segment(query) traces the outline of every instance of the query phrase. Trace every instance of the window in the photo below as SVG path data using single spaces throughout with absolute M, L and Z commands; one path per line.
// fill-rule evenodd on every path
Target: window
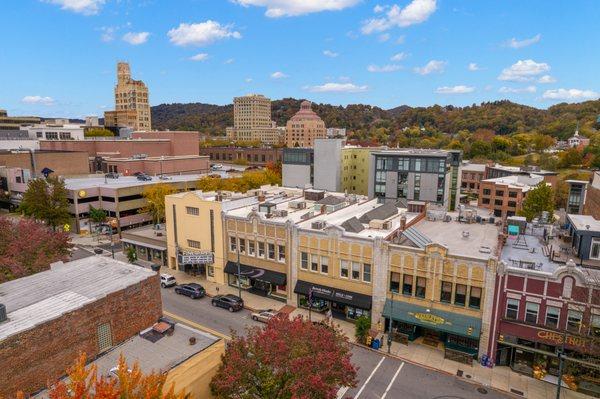
M 496 190 L 495 193 L 496 196 L 504 196 L 504 192 L 501 190 Z
M 239 242 L 240 253 L 243 253 L 244 255 L 246 248 L 246 240 L 241 238 L 240 237 Z
M 515 201 L 508 201 L 508 207 L 515 208 L 516 208 L 517 205 Z
M 451 302 L 452 290 L 452 283 L 450 282 L 446 282 L 442 281 L 440 300 L 442 302 L 450 303 Z
M 456 284 L 454 303 L 456 305 L 465 306 L 466 302 L 466 294 L 467 286 L 462 284 Z
M 192 240 L 188 239 L 187 242 L 188 247 L 193 248 L 200 249 L 200 242 L 195 240 Z
M 300 267 L 305 270 L 309 269 L 308 268 L 308 253 L 304 252 L 301 252 L 301 262 Z
M 516 320 L 518 319 L 519 304 L 519 300 L 513 299 L 507 299 L 506 316 L 507 319 L 511 319 Z
M 264 242 L 258 242 L 258 257 L 264 258 L 265 254 L 265 246 Z
M 236 237 L 230 237 L 230 251 L 232 252 L 236 252 L 237 250 L 237 241 Z
M 590 335 L 597 337 L 600 337 L 600 315 L 591 315 L 591 322 Z
M 360 280 L 360 263 L 356 262 L 352 262 L 352 279 L 356 280 Z
M 99 352 L 104 352 L 112 347 L 112 337 L 110 325 L 109 323 L 105 323 L 97 326 L 98 346 Z
M 371 265 L 369 264 L 363 264 L 363 281 L 366 282 L 371 282 Z
M 195 207 L 190 207 L 186 206 L 186 213 L 190 215 L 193 215 L 198 216 L 199 214 L 199 208 Z
M 567 330 L 574 332 L 579 332 L 580 330 L 583 313 L 578 311 L 573 310 L 569 310 L 568 312 L 567 323 Z
M 539 309 L 539 305 L 540 304 L 527 302 L 526 304 L 525 315 L 525 321 L 529 323 L 536 324 L 537 324 Z
M 560 315 L 560 308 L 556 307 L 548 306 L 546 308 L 546 316 L 545 323 L 547 327 L 558 328 L 559 319 Z
M 483 195 L 491 195 L 491 190 L 489 189 L 483 189 Z
M 488 198 L 482 198 L 482 203 L 484 204 L 488 204 L 490 203 L 490 199 Z
M 321 256 L 321 273 L 326 274 L 328 274 L 328 260 L 329 258 L 325 256 Z
M 248 255 L 251 256 L 255 256 L 255 242 L 251 240 L 249 240 L 248 243 Z
M 517 192 L 515 191 L 509 191 L 509 197 L 512 198 L 517 198 Z
M 316 272 L 318 272 L 319 266 L 319 256 L 314 254 L 312 254 L 311 257 L 311 271 Z
M 390 285 L 389 289 L 390 291 L 395 293 L 399 293 L 400 283 L 400 273 L 392 272 L 390 274 Z
M 269 243 L 268 244 L 268 259 L 270 259 L 274 260 L 275 258 L 275 244 Z
M 344 260 L 340 260 L 340 277 L 347 278 L 348 278 L 349 274 L 349 267 L 348 263 L 350 262 Z
M 494 202 L 495 205 L 498 206 L 502 206 L 503 204 L 503 200 L 499 199 L 496 199 Z
M 286 257 L 285 250 L 285 246 L 283 245 L 278 245 L 278 258 L 279 262 L 285 262 Z
M 426 278 L 422 277 L 417 277 L 416 282 L 415 296 L 421 298 L 425 298 L 426 294 Z
M 412 295 L 413 285 L 413 277 L 412 275 L 404 274 L 403 278 L 403 282 L 402 293 L 405 295 Z
M 214 266 L 208 265 L 207 266 L 207 275 L 210 277 L 214 277 Z
M 589 254 L 590 259 L 596 259 L 600 260 L 600 239 L 596 238 L 592 238 L 592 242 L 590 252 L 590 256 Z
M 480 309 L 481 299 L 481 295 L 482 289 L 479 287 L 471 287 L 470 292 L 469 303 L 469 307 L 475 309 Z

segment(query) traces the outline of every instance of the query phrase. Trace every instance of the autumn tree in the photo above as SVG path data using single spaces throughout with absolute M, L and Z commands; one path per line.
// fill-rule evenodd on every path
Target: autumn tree
M 33 179 L 29 181 L 27 189 L 24 194 L 19 209 L 25 215 L 40 221 L 43 221 L 54 229 L 59 226 L 69 223 L 71 219 L 69 212 L 69 205 L 67 197 L 67 190 L 63 181 L 55 177 L 48 177 L 47 179 L 39 178 Z
M 549 215 L 549 220 L 552 220 L 554 208 L 554 191 L 551 186 L 542 181 L 534 188 L 528 191 L 525 199 L 523 202 L 522 208 L 519 212 L 519 215 L 524 216 L 529 221 L 536 217 L 539 217 L 545 210 Z
M 213 395 L 220 399 L 250 399 L 254 398 L 283 399 L 307 398 L 316 399 L 335 399 L 340 386 L 356 387 L 356 369 L 350 361 L 351 357 L 349 343 L 342 333 L 325 325 L 316 325 L 299 317 L 290 320 L 285 316 L 277 316 L 269 321 L 265 328 L 253 327 L 249 328 L 245 337 L 234 334 L 222 358 L 222 363 L 210 384 Z
M 97 228 L 99 224 L 104 223 L 107 219 L 107 215 L 106 211 L 102 209 L 96 208 L 90 205 L 89 212 L 89 217 L 90 221 L 96 224 Z
M 46 225 L 38 223 L 30 219 L 22 219 L 14 221 L 6 217 L 0 217 L 0 283 L 43 271 L 48 269 L 51 263 L 61 260 L 68 260 L 69 250 L 72 246 L 67 233 L 50 230 Z
M 150 213 L 153 219 L 153 223 L 161 223 L 165 217 L 165 196 L 175 193 L 176 191 L 172 185 L 163 183 L 160 183 L 148 186 L 144 190 L 142 194 L 146 201 L 146 205 L 138 211 L 141 213 Z
M 115 399 L 119 398 L 136 399 L 184 399 L 186 396 L 184 392 L 175 393 L 173 385 L 166 387 L 166 374 L 154 372 L 146 375 L 142 372 L 137 361 L 131 368 L 121 354 L 114 376 L 99 376 L 95 363 L 86 368 L 86 356 L 83 352 L 73 366 L 67 370 L 67 378 L 56 383 L 51 386 L 48 395 L 50 399 Z

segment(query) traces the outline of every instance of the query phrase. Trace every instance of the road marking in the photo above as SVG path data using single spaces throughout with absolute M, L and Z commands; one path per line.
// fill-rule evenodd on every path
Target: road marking
M 381 359 L 375 368 L 374 368 L 369 376 L 365 382 L 361 387 L 357 394 L 356 394 L 354 399 L 358 399 L 366 386 L 369 382 L 372 377 L 378 369 L 385 359 L 385 357 L 382 357 Z
M 342 399 L 346 393 L 348 391 L 349 387 L 342 387 L 338 390 L 336 399 Z
M 172 313 L 165 310 L 163 310 L 163 314 L 169 317 L 177 320 L 183 323 L 214 335 L 227 340 L 229 340 L 232 338 L 230 336 L 226 335 L 202 325 Z
M 380 399 L 384 399 L 391 388 L 394 382 L 404 365 L 404 362 L 402 362 L 393 377 L 386 389 L 383 395 Z

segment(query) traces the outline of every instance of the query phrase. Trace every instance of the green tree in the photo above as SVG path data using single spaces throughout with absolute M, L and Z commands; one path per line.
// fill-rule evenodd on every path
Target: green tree
M 46 179 L 37 178 L 30 181 L 19 208 L 24 215 L 44 222 L 55 230 L 58 226 L 69 223 L 71 219 L 69 212 L 69 205 L 67 197 L 67 190 L 63 181 L 55 177 L 50 177 Z
M 361 316 L 355 320 L 355 336 L 358 342 L 364 343 L 371 327 L 371 321 L 369 317 Z
M 105 210 L 96 208 L 90 205 L 89 212 L 89 218 L 90 222 L 96 223 L 97 228 L 99 224 L 104 223 L 107 219 L 107 214 Z
M 560 158 L 559 165 L 560 168 L 570 168 L 574 166 L 581 165 L 583 160 L 582 151 L 576 148 L 570 148 L 560 154 Z
M 84 133 L 85 138 L 86 137 L 112 137 L 115 135 L 110 130 L 102 128 L 93 128 Z
M 149 186 L 145 188 L 142 195 L 146 200 L 146 205 L 138 211 L 141 213 L 150 213 L 153 219 L 153 223 L 161 223 L 165 217 L 165 196 L 175 193 L 176 191 L 172 185 L 163 183 L 160 183 Z
M 127 258 L 130 263 L 135 263 L 133 262 L 137 261 L 137 253 L 135 247 L 131 246 L 128 246 L 126 250 L 126 254 Z
M 547 211 L 549 214 L 549 220 L 552 220 L 554 208 L 554 191 L 551 186 L 542 181 L 534 188 L 528 192 L 524 201 L 522 208 L 519 212 L 519 215 L 524 216 L 529 221 L 541 215 L 543 211 Z

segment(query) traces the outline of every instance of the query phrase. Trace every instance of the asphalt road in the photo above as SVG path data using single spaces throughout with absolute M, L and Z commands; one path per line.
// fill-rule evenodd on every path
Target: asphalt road
M 479 386 L 457 377 L 434 371 L 415 365 L 357 346 L 352 347 L 352 361 L 358 368 L 358 387 L 347 389 L 341 388 L 337 398 L 374 399 L 478 399 L 488 398 L 492 399 L 509 398 L 509 396 L 490 389 L 485 389 L 486 394 L 478 391 Z M 245 310 L 233 313 L 221 308 L 212 307 L 209 298 L 194 300 L 187 297 L 175 294 L 172 288 L 162 289 L 163 307 L 165 311 L 209 328 L 223 334 L 230 335 L 231 329 L 243 334 L 247 326 L 259 326 L 263 324 L 252 321 L 249 311 Z

